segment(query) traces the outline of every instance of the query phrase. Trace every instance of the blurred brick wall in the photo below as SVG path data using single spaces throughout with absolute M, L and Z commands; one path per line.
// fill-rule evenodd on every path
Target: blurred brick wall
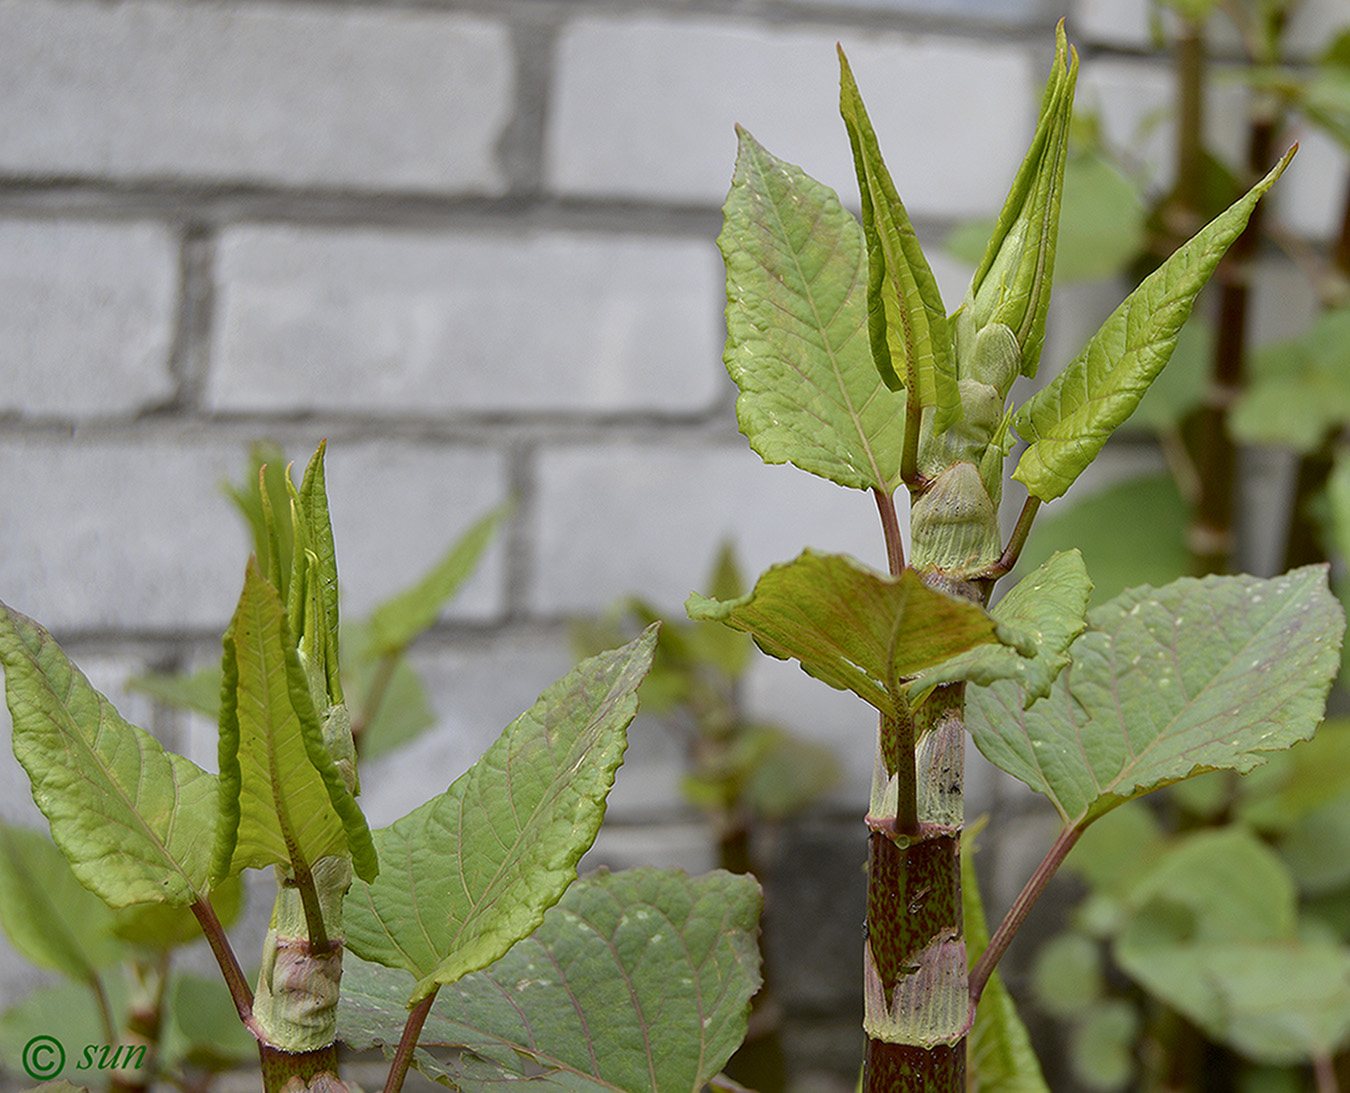
M 722 272 L 714 241 L 735 151 L 734 122 L 851 198 L 856 191 L 837 103 L 836 40 L 845 43 L 903 196 L 953 305 L 970 273 L 938 248 L 954 223 L 996 211 L 1030 135 L 1059 17 L 1084 56 L 1080 95 L 1122 144 L 1169 95 L 1169 62 L 1152 50 L 1147 0 L 593 0 L 411 0 L 399 2 L 0 0 L 0 598 L 46 623 L 127 715 L 212 766 L 212 729 L 120 691 L 128 673 L 213 659 L 242 577 L 246 538 L 218 483 L 240 477 L 249 441 L 270 437 L 301 462 L 324 436 L 347 611 L 358 614 L 420 573 L 474 518 L 513 495 L 516 514 L 469 587 L 415 652 L 441 718 L 436 732 L 365 776 L 371 822 L 382 825 L 448 784 L 571 660 L 565 623 L 639 590 L 673 613 L 704 577 L 720 540 L 733 538 L 748 575 L 809 545 L 884 563 L 871 501 L 791 469 L 763 467 L 737 433 L 721 353 Z M 849 777 L 828 808 L 781 836 L 786 886 L 825 908 L 862 863 L 861 813 L 872 762 L 872 719 L 863 705 L 766 660 L 750 681 L 754 708 L 838 748 Z M 640 722 L 594 860 L 708 866 L 706 832 L 679 803 L 677 749 Z M 784 984 L 801 1020 L 798 1053 L 829 1063 L 854 1033 L 861 873 L 838 936 L 778 908 L 802 964 Z M 1052 819 L 972 754 L 967 811 L 996 817 L 984 841 L 992 912 L 1001 912 L 1042 850 Z M 1279 190 L 1281 209 L 1298 231 L 1324 231 L 1343 184 L 1341 161 L 1314 137 Z M 1069 286 L 1058 294 L 1046 376 L 1118 300 L 1117 286 Z M 0 815 L 38 821 L 12 759 L 2 759 Z M 1336 0 L 1307 4 L 1296 35 L 1310 47 L 1343 18 Z M 1218 94 L 1212 108 L 1240 140 L 1240 90 Z M 0 990 L 13 995 L 33 977 L 12 958 L 0 966 Z M 1282 300 L 1271 330 L 1309 313 L 1308 301 Z M 1165 127 L 1153 140 L 1161 178 L 1168 172 Z M 1113 459 L 1128 466 L 1157 458 L 1126 447 Z

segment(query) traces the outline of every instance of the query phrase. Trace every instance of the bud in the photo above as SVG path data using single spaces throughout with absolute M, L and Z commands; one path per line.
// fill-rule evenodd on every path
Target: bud
M 970 339 L 995 322 L 1010 329 L 1019 351 L 1018 373 L 1033 376 L 1039 361 L 1049 303 L 1074 90 L 1078 66 L 1077 52 L 1068 48 L 1062 21 L 1057 30 L 1056 60 L 1044 94 L 1036 134 L 1017 175 L 962 308 L 966 322 L 958 321 L 957 342 L 958 375 L 965 378 L 969 355 L 976 351 Z M 1006 396 L 1008 386 L 1000 386 L 1001 393 Z

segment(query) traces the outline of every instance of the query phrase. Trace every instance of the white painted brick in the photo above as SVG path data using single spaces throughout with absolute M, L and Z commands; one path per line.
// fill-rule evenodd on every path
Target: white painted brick
M 1157 5 L 1150 0 L 1074 0 L 1068 29 L 1071 38 L 1133 49 L 1151 49 L 1156 47 L 1154 27 Z M 1348 20 L 1345 0 L 1306 0 L 1296 5 L 1284 36 L 1285 54 L 1295 58 L 1316 57 L 1334 34 L 1346 28 Z M 1212 50 L 1238 56 L 1241 51 L 1239 37 L 1232 21 L 1220 14 L 1208 20 L 1207 37 Z M 1167 13 L 1162 23 L 1166 41 L 1172 41 L 1177 24 L 1171 13 Z
M 177 248 L 169 233 L 157 225 L 29 221 L 0 221 L 0 412 L 32 416 L 81 417 L 130 414 L 173 393 L 169 359 L 174 327 L 178 276 Z
M 207 396 L 212 408 L 223 410 L 329 409 L 367 413 L 634 411 L 676 413 L 705 409 L 726 387 L 721 358 L 723 274 L 711 241 L 560 232 L 487 235 L 430 235 L 396 232 L 245 228 L 227 233 L 221 244 L 215 359 Z
M 328 491 L 345 612 L 361 618 L 384 599 L 420 579 L 476 520 L 508 499 L 505 459 L 493 451 L 371 441 L 330 444 L 326 462 Z M 446 618 L 481 621 L 498 618 L 505 606 L 503 536 L 490 545 L 474 574 L 444 611 Z
M 0 4 L 0 169 L 20 174 L 179 178 L 444 191 L 499 192 L 503 184 L 494 146 L 512 110 L 514 63 L 507 31 L 497 24 L 468 15 L 368 7 L 247 3 L 229 5 L 175 4 L 145 0 L 111 5 L 80 0 L 3 0 Z
M 625 595 L 639 593 L 666 611 L 679 614 L 690 590 L 701 589 L 722 540 L 734 541 L 747 579 L 773 563 L 791 560 L 807 545 L 820 550 L 849 553 L 883 569 L 885 562 L 875 505 L 869 494 L 845 489 L 791 467 L 765 466 L 743 443 L 689 445 L 643 444 L 544 448 L 539 455 L 533 606 L 543 614 L 598 612 Z
M 233 612 L 252 542 L 231 504 L 218 491 L 222 480 L 238 481 L 246 455 L 236 444 L 141 440 L 89 442 L 0 441 L 0 520 L 6 548 L 0 555 L 0 598 L 52 629 L 201 627 L 224 630 Z M 507 496 L 501 459 L 488 453 L 338 444 L 329 452 L 328 484 L 346 607 L 358 616 L 423 573 L 473 520 Z M 449 612 L 454 617 L 485 618 L 500 611 L 503 600 L 499 543 Z M 297 478 L 309 453 L 296 450 Z
M 547 178 L 564 193 L 720 204 L 725 196 L 735 157 L 734 122 L 744 125 L 769 149 L 850 196 L 857 190 L 847 136 L 838 114 L 838 64 L 832 31 L 778 30 L 729 21 L 695 22 L 638 17 L 580 19 L 567 29 L 559 45 L 554 105 L 546 141 Z M 1028 48 L 938 37 L 845 35 L 844 44 L 903 199 L 913 216 L 961 216 L 996 211 L 1031 136 L 1043 75 Z
M 445 791 L 496 740 L 509 724 L 532 705 L 542 691 L 572 668 L 574 661 L 564 643 L 533 637 L 485 637 L 468 646 L 415 648 L 410 660 L 424 683 L 437 720 L 435 725 L 413 743 L 362 765 L 362 806 L 372 826 L 388 825 L 425 801 Z
M 221 479 L 235 476 L 243 454 L 233 446 L 137 439 L 119 443 L 7 439 L 0 442 L 0 520 L 6 549 L 0 553 L 0 598 L 58 633 L 64 628 L 206 626 L 223 628 L 230 618 L 243 574 L 247 543 L 242 526 L 216 488 Z
M 1322 131 L 1302 125 L 1293 135 L 1299 142 L 1299 150 L 1289 167 L 1265 200 L 1271 201 L 1281 220 L 1295 231 L 1307 237 L 1327 240 L 1335 237 L 1343 210 L 1345 190 L 1350 172 L 1350 163 L 1345 150 Z
M 1077 108 L 1099 115 L 1104 137 L 1114 149 L 1146 165 L 1149 184 L 1163 189 L 1170 185 L 1175 173 L 1174 76 L 1166 60 L 1099 58 L 1083 64 L 1076 99 Z M 1229 161 L 1240 162 L 1245 153 L 1247 94 L 1237 83 L 1212 84 L 1206 95 L 1206 139 L 1211 149 Z

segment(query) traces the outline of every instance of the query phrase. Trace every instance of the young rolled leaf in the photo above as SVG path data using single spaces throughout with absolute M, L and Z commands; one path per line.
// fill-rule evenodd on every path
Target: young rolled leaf
M 727 371 L 740 390 L 736 405 L 739 425 L 752 447 L 767 463 L 788 463 L 849 488 L 894 490 L 899 481 L 905 396 L 889 390 L 877 374 L 866 333 L 865 264 L 862 234 L 854 217 L 842 207 L 834 191 L 766 151 L 748 132 L 738 129 L 740 148 L 718 243 L 727 264 Z
M 888 716 L 899 716 L 907 706 L 902 684 L 924 670 L 982 643 L 997 642 L 1015 646 L 1028 656 L 1036 652 L 1033 636 L 998 622 L 980 607 L 926 587 L 914 570 L 906 570 L 899 579 L 882 575 L 847 557 L 808 550 L 792 562 L 774 566 L 762 574 L 751 593 L 732 601 L 715 601 L 694 593 L 685 604 L 691 619 L 718 621 L 751 634 L 765 652 L 780 659 L 797 659 L 805 671 L 838 689 L 850 690 Z
M 180 756 L 167 753 L 150 734 L 125 722 L 104 696 L 94 689 L 46 631 L 34 621 L 0 603 L 0 662 L 4 665 L 7 701 L 12 715 L 14 753 L 29 775 L 35 801 L 51 823 L 52 836 L 82 883 L 115 908 L 141 902 L 192 903 L 204 895 L 217 814 L 216 778 Z
M 1054 66 L 1044 94 L 1036 134 L 1017 175 L 972 281 L 966 303 L 977 330 L 993 322 L 1010 328 L 1020 352 L 1020 374 L 1034 375 L 1040 358 L 1053 278 L 1070 122 L 1078 64 L 1076 52 L 1069 50 L 1062 21 L 1057 30 Z
M 909 693 L 914 699 L 937 684 L 964 680 L 986 686 L 998 679 L 1020 680 L 1027 704 L 1048 696 L 1056 676 L 1069 663 L 1068 648 L 1086 627 L 1085 614 L 1092 584 L 1078 550 L 1057 553 L 1013 587 L 991 611 L 992 617 L 1037 637 L 1036 653 L 1030 658 L 1007 646 L 985 643 L 918 674 L 910 685 Z
M 636 689 L 651 664 L 657 629 L 652 627 L 626 646 L 590 658 L 545 691 L 533 708 L 514 721 L 478 762 L 443 793 L 374 835 L 383 869 L 374 883 L 354 885 L 345 906 L 348 947 L 361 958 L 412 972 L 417 981 L 409 1002 L 417 1002 L 444 984 L 487 966 L 532 932 L 575 877 L 576 864 L 594 840 L 604 814 L 605 801 L 626 746 L 626 729 L 637 711 Z
M 868 253 L 868 323 L 874 363 L 888 387 L 895 391 L 904 389 L 919 409 L 935 408 L 933 431 L 940 432 L 961 417 L 962 410 L 945 307 L 937 284 L 880 151 L 879 144 L 844 53 L 840 47 L 841 83 L 840 108 L 850 137 L 861 196 L 862 222 Z M 911 420 L 918 411 L 910 404 Z
M 529 1078 L 529 1088 L 542 1090 L 695 1093 L 718 1072 L 745 1035 L 749 999 L 760 983 L 756 936 L 761 897 L 752 878 L 719 872 L 692 878 L 680 871 L 643 868 L 585 878 L 574 883 L 537 929 L 494 964 L 440 991 L 419 1039 L 421 1049 L 456 1048 L 443 1062 L 421 1051 L 415 1065 L 467 1093 Z M 346 971 L 339 1011 L 339 1037 L 357 1049 L 397 1044 L 406 1014 L 410 979 L 352 961 Z
M 1328 588 L 1325 567 L 1311 565 L 1278 578 L 1232 577 L 1183 578 L 1165 587 L 1131 589 L 1089 614 L 1089 629 L 1071 646 L 1072 663 L 1057 678 L 1050 696 L 1027 708 L 1021 686 L 1009 680 L 969 692 L 966 724 L 987 759 L 1049 798 L 1068 827 L 1080 827 L 1127 800 L 1198 773 L 1217 769 L 1252 770 L 1270 753 L 1310 737 L 1323 715 L 1326 697 L 1337 668 L 1345 617 Z
M 344 702 L 340 675 L 338 580 L 335 549 L 327 500 L 324 467 L 326 441 L 320 444 L 310 462 L 298 490 L 286 479 L 291 495 L 291 511 L 295 542 L 292 571 L 287 601 L 287 611 L 298 640 L 298 646 L 315 679 L 316 706 L 339 705 Z M 321 695 L 327 700 L 322 705 L 317 701 Z
M 371 656 L 387 656 L 399 654 L 421 633 L 435 622 L 444 604 L 454 595 L 473 572 L 480 558 L 510 510 L 510 505 L 505 505 L 494 510 L 478 520 L 431 570 L 413 585 L 382 603 L 372 613 L 366 623 L 367 651 Z
M 250 559 L 238 607 L 225 640 L 219 750 L 221 818 L 211 867 L 214 878 L 275 864 L 308 868 L 327 855 L 350 855 L 357 875 L 372 879 L 379 867 L 368 827 L 324 742 L 305 671 L 300 663 L 280 596 Z
M 1096 456 L 1112 432 L 1128 417 L 1169 358 L 1195 299 L 1227 250 L 1243 230 L 1257 202 L 1282 173 L 1295 152 L 1292 148 L 1259 184 L 1174 253 L 1121 304 L 1073 361 L 1048 385 L 1019 408 L 1014 419 L 1015 429 L 1028 444 L 1013 475 L 1035 497 L 1045 502 L 1061 496 Z

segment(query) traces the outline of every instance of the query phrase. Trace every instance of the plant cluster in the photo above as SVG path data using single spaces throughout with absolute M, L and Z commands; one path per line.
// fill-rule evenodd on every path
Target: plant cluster
M 181 979 L 170 1001 L 182 1011 L 169 1037 L 158 1027 L 171 949 L 199 926 L 218 962 L 239 1027 L 252 1035 L 267 1090 L 340 1089 L 338 1045 L 387 1048 L 392 1057 L 386 1093 L 397 1093 L 411 1064 L 472 1090 L 543 1072 L 568 1089 L 700 1089 L 744 1037 L 747 1003 L 758 982 L 758 888 L 749 878 L 642 869 L 576 879 L 576 865 L 598 831 L 657 636 L 653 627 L 623 647 L 589 658 L 551 687 L 450 788 L 388 827 L 371 832 L 361 812 L 352 721 L 340 666 L 337 571 L 320 446 L 298 487 L 284 474 L 282 499 L 273 498 L 265 473 L 252 497 L 258 551 L 248 562 L 238 607 L 224 638 L 219 700 L 219 775 L 207 773 L 122 719 L 38 624 L 8 607 L 0 607 L 0 647 L 16 752 L 51 827 L 54 849 L 36 834 L 9 832 L 4 923 L 26 952 L 94 989 L 103 1027 L 88 1034 L 114 1084 L 140 1087 L 200 1060 L 171 1034 L 205 1015 L 194 1004 L 195 981 Z M 272 868 L 278 889 L 255 986 L 251 989 L 221 921 L 237 903 L 242 870 Z M 426 582 L 376 613 L 366 631 L 375 657 L 395 656 L 440 607 Z M 125 1029 L 115 1028 L 102 968 L 125 956 L 156 973 L 131 1000 Z M 445 590 L 491 530 L 488 523 L 428 581 Z M 55 1078 L 50 1048 L 21 1064 Z M 48 1011 L 58 1040 L 87 1034 Z M 120 1049 L 162 1043 L 162 1059 Z M 66 1077 L 80 1077 L 82 1055 L 67 1059 Z M 188 1045 L 214 1042 L 213 1028 Z

